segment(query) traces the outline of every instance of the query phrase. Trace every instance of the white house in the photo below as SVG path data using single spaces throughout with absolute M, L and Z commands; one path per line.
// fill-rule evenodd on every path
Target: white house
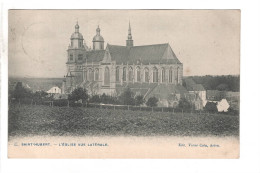
M 53 87 L 46 92 L 49 94 L 61 94 L 61 89 L 59 87 L 55 86 L 56 87 Z
M 218 112 L 224 112 L 222 111 L 227 112 L 228 110 L 228 109 L 230 106 L 226 99 L 223 99 L 217 103 L 217 106 Z

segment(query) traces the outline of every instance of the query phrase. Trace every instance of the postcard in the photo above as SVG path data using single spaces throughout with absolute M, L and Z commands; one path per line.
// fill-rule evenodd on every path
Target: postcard
M 182 158 L 205 159 L 225 158 L 238 159 L 240 155 L 240 16 L 240 10 L 9 10 L 8 29 L 8 151 L 8 158 L 93 158 L 97 159 L 114 158 L 178 159 Z

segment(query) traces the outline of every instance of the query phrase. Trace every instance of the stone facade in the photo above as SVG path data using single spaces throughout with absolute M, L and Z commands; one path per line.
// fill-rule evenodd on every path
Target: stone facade
M 88 88 L 87 89 L 90 95 L 99 94 L 118 95 L 121 89 L 131 85 L 133 89 L 137 86 L 144 87 L 139 90 L 146 88 L 147 92 L 142 94 L 148 97 L 148 93 L 150 86 L 169 85 L 173 86 L 182 85 L 183 71 L 183 65 L 177 58 L 169 44 L 162 44 L 138 46 L 134 46 L 132 37 L 130 23 L 129 25 L 128 36 L 126 42 L 126 46 L 120 46 L 107 44 L 106 48 L 104 50 L 104 40 L 100 33 L 100 27 L 97 28 L 97 34 L 93 39 L 93 49 L 90 49 L 85 45 L 83 37 L 79 32 L 79 25 L 76 24 L 74 32 L 71 37 L 71 43 L 68 48 L 67 53 L 67 73 L 64 77 L 63 87 L 63 93 L 71 93 L 75 88 L 80 87 Z

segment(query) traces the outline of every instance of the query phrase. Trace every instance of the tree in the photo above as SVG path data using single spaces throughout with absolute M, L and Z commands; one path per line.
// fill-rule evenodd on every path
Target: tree
M 180 98 L 178 105 L 178 108 L 183 111 L 184 110 L 189 111 L 191 109 L 191 105 L 189 101 L 188 100 L 184 98 Z
M 90 98 L 89 102 L 94 103 L 100 103 L 101 101 L 100 97 L 98 96 L 100 95 L 94 95 Z
M 133 105 L 135 104 L 135 100 L 133 96 L 133 93 L 130 88 L 128 88 L 120 95 L 119 99 L 121 103 L 121 104 L 126 105 Z
M 139 95 L 135 97 L 135 105 L 138 106 L 142 105 L 145 101 L 142 95 Z
M 71 103 L 75 103 L 77 101 L 82 100 L 83 105 L 85 105 L 88 98 L 87 90 L 82 88 L 76 88 L 70 95 L 69 93 L 68 100 L 71 101 L 73 102 Z
M 155 97 L 150 97 L 146 103 L 147 106 L 152 107 L 156 107 L 158 102 L 158 99 Z
M 223 83 L 221 84 L 219 84 L 216 88 L 217 90 L 222 91 L 228 91 L 229 90 L 229 86 L 227 84 Z
M 37 103 L 42 102 L 45 98 L 46 100 L 46 98 L 48 94 L 49 93 L 47 93 L 44 91 L 35 91 L 37 92 L 33 93 L 32 97 L 35 103 L 36 101 Z
M 23 87 L 22 82 L 18 82 L 16 85 L 14 90 L 13 93 L 12 97 L 17 99 L 30 98 L 32 97 L 32 93 L 30 91 Z
M 213 113 L 218 112 L 217 105 L 216 103 L 212 102 L 207 102 L 204 109 L 209 112 Z

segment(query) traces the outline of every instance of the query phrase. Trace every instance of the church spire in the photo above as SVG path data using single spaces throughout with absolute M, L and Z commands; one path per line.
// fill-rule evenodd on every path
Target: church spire
M 128 35 L 128 40 L 126 40 L 126 46 L 129 47 L 133 47 L 133 42 L 132 38 L 131 29 L 130 20 L 129 22 Z
M 96 34 L 99 35 L 100 35 L 100 31 L 99 24 L 96 30 Z
M 75 32 L 78 33 L 79 31 L 79 27 L 78 22 L 77 20 L 75 27 Z
M 128 36 L 128 40 L 132 40 L 131 29 L 130 21 L 129 22 Z

